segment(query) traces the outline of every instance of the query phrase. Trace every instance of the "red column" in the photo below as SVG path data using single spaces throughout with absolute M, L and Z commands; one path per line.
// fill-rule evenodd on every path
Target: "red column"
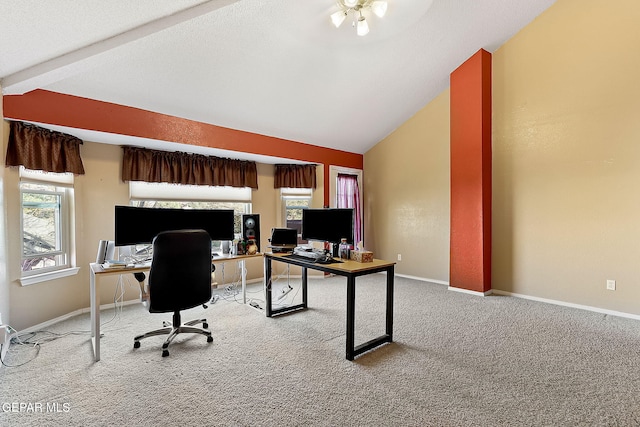
M 450 287 L 479 292 L 488 292 L 491 288 L 491 228 L 492 174 L 491 131 L 491 53 L 481 49 L 454 71 L 450 77 L 450 128 L 451 172 L 450 277 Z

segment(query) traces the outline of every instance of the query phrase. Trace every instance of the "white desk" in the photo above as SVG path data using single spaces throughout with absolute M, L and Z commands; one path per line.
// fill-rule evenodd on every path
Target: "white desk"
M 101 278 L 117 275 L 130 274 L 150 271 L 150 265 L 143 265 L 139 266 L 115 269 L 106 269 L 100 264 L 90 263 L 90 297 L 91 319 L 91 338 L 95 361 L 100 361 L 100 302 L 99 283 Z M 246 304 L 246 267 L 245 263 L 246 259 L 261 256 L 263 255 L 258 253 L 253 255 L 229 255 L 217 256 L 212 259 L 212 264 L 234 261 L 239 261 L 241 270 L 243 303 Z

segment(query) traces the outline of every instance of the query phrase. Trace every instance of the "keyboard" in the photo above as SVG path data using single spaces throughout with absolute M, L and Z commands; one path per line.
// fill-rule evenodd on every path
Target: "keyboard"
M 294 248 L 293 255 L 305 258 L 312 262 L 323 261 L 327 260 L 328 255 L 323 251 L 314 251 L 316 250 L 309 251 L 304 249 L 298 248 Z

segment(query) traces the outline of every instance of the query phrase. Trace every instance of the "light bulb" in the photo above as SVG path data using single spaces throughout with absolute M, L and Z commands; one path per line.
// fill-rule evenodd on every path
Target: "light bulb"
M 357 35 L 359 36 L 363 36 L 369 33 L 369 29 L 368 25 L 364 17 L 361 16 L 358 20 L 357 27 Z
M 331 15 L 331 20 L 332 22 L 335 26 L 337 28 L 343 23 L 346 18 L 347 14 L 346 11 L 340 11 L 336 12 Z
M 351 8 L 355 7 L 357 5 L 358 1 L 359 0 L 344 0 L 344 3 L 346 7 Z
M 374 1 L 371 6 L 372 9 L 375 14 L 379 17 L 383 17 L 387 11 L 387 7 L 388 5 L 386 1 Z

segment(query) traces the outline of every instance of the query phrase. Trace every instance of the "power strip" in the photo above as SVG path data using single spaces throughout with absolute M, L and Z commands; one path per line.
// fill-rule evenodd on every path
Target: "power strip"
M 9 332 L 9 325 L 0 325 L 0 359 L 4 360 L 8 352 L 9 347 L 11 339 L 11 335 Z
M 282 300 L 293 288 L 289 285 L 285 286 L 287 287 L 282 288 L 282 289 L 278 295 L 277 298 L 278 301 Z
M 6 325 L 0 325 L 0 344 L 4 345 L 8 340 L 7 338 L 9 334 L 8 331 L 8 326 Z

